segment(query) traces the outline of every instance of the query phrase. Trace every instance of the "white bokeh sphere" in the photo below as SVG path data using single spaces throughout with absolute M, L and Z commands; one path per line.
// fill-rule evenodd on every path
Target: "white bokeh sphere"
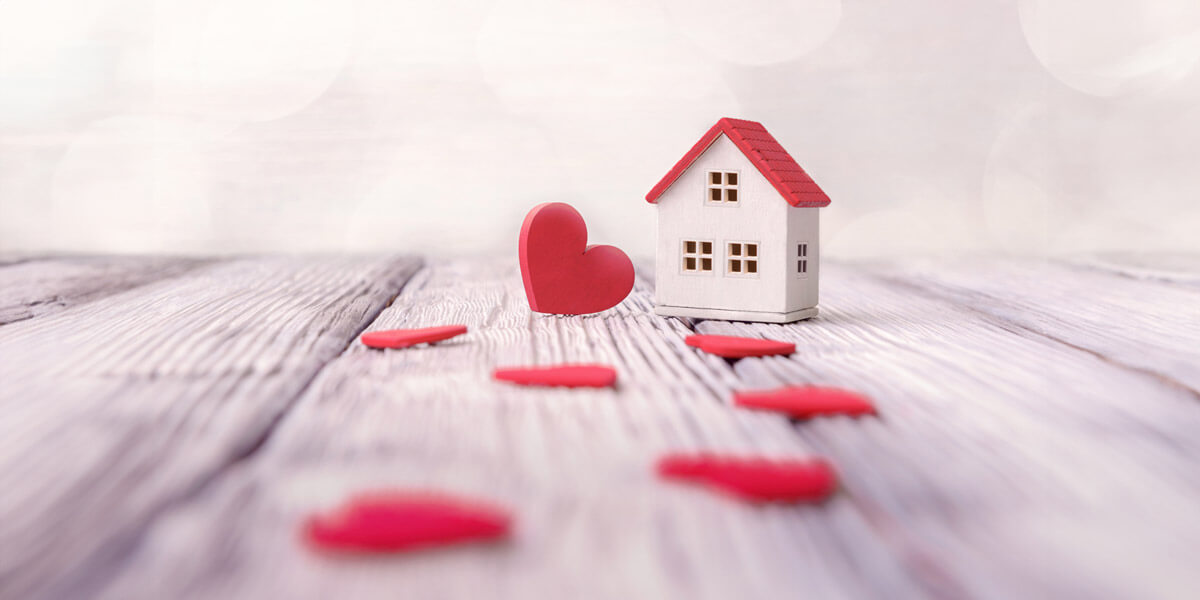
M 1191 0 L 1020 0 L 1019 9 L 1021 27 L 1032 52 L 1052 76 L 1070 87 L 1089 94 L 1107 96 L 1161 89 L 1185 77 L 1200 59 L 1200 2 Z

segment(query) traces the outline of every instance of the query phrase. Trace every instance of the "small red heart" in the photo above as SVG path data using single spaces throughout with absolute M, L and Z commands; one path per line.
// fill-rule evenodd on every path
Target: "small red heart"
M 606 310 L 620 303 L 631 291 L 635 278 L 633 264 L 624 252 L 612 245 L 586 246 L 587 234 L 585 222 L 574 208 L 564 203 L 544 203 L 532 209 L 525 218 L 519 240 L 520 267 L 530 307 L 535 312 L 562 314 L 588 314 Z
M 372 492 L 354 496 L 330 513 L 311 516 L 304 525 L 302 535 L 308 542 L 321 549 L 348 552 L 392 552 L 469 541 L 496 539 L 508 535 L 512 520 L 506 511 L 473 501 L 437 494 L 414 492 Z
M 820 501 L 829 497 L 837 489 L 837 477 L 831 465 L 820 459 L 790 459 L 774 460 L 758 457 L 725 456 L 702 453 L 698 454 L 674 454 L 663 457 L 658 463 L 658 473 L 665 478 L 702 483 L 752 502 L 783 502 Z
M 795 352 L 795 344 L 772 340 L 731 336 L 709 335 L 691 335 L 684 340 L 687 345 L 698 348 L 706 352 L 727 358 L 734 358 L 755 357 L 773 355 L 787 355 Z
M 867 397 L 857 393 L 839 388 L 809 386 L 793 386 L 770 390 L 736 392 L 733 397 L 736 405 L 744 407 L 784 413 L 796 418 L 808 418 L 813 416 L 838 414 L 856 416 L 875 413 L 875 408 Z
M 617 371 L 610 366 L 578 364 L 580 365 L 560 365 L 554 366 L 498 369 L 493 372 L 493 377 L 498 380 L 506 381 L 522 385 L 573 387 L 610 387 L 616 382 Z
M 364 333 L 361 337 L 362 343 L 368 347 L 383 349 L 405 348 L 422 343 L 431 343 L 451 338 L 467 333 L 467 325 L 449 325 L 430 328 L 385 330 Z

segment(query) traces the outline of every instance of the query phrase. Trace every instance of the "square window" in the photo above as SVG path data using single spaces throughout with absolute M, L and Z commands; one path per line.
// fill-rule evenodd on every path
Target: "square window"
M 757 257 L 757 244 L 746 244 L 746 255 L 750 257 Z
M 720 185 L 722 182 L 722 174 L 719 172 L 710 172 L 710 180 L 711 184 L 716 185 Z
M 712 254 L 712 242 L 706 242 L 701 242 L 701 254 Z
M 701 258 L 701 271 L 712 271 L 712 258 Z
M 736 172 L 730 172 L 725 174 L 725 185 L 736 186 L 738 182 L 738 176 Z
M 732 256 L 741 256 L 742 248 L 742 244 L 729 244 L 729 254 Z
M 729 260 L 729 268 L 730 272 L 737 273 L 741 272 L 741 260 Z
M 722 188 L 710 188 L 710 201 L 716 202 L 720 202 L 722 199 Z
M 735 203 L 738 201 L 737 196 L 737 189 L 725 189 L 726 197 L 726 201 L 731 203 Z
M 746 260 L 746 273 L 757 273 L 757 261 L 751 260 Z
M 696 253 L 696 241 L 685 241 L 685 253 Z
M 692 257 L 685 257 L 684 262 L 684 266 L 685 270 L 691 271 L 696 269 L 696 258 Z

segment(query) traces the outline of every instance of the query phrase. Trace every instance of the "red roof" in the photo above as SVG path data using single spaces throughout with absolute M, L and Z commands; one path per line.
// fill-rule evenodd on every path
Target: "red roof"
M 762 174 L 779 192 L 789 204 L 795 207 L 823 207 L 830 204 L 830 199 L 765 128 L 759 122 L 728 118 L 722 118 L 702 137 L 658 183 L 645 197 L 648 202 L 654 203 L 697 158 L 723 133 L 733 142 Z

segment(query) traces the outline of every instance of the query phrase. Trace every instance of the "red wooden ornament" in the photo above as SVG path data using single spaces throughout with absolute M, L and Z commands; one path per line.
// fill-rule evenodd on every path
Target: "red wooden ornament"
M 314 515 L 304 523 L 302 535 L 310 543 L 319 549 L 344 552 L 397 552 L 432 546 L 502 538 L 510 532 L 511 519 L 506 511 L 473 501 L 437 494 L 404 492 L 373 492 L 353 497 L 330 513 Z
M 736 392 L 733 397 L 736 405 L 749 408 L 779 412 L 797 418 L 806 418 L 823 415 L 845 415 L 856 416 L 876 413 L 875 408 L 867 397 L 857 393 L 839 388 L 809 386 L 793 386 L 770 390 Z
M 795 352 L 795 344 L 772 340 L 731 336 L 709 335 L 690 335 L 685 340 L 686 344 L 712 354 L 727 358 L 734 358 L 755 357 L 773 355 L 787 355 Z
M 822 459 L 790 459 L 774 460 L 758 457 L 725 456 L 702 453 L 698 454 L 674 454 L 663 457 L 657 465 L 658 473 L 665 478 L 701 483 L 752 502 L 811 502 L 825 500 L 837 489 L 837 477 L 831 465 Z
M 617 377 L 617 371 L 610 366 L 587 364 L 566 364 L 555 366 L 497 369 L 492 373 L 495 379 L 523 385 L 536 386 L 584 387 L 609 387 L 615 384 Z
M 634 268 L 628 256 L 618 248 L 606 245 L 588 246 L 586 226 L 580 214 L 570 205 L 563 203 L 545 203 L 535 207 L 527 214 L 522 227 L 519 243 L 520 266 L 528 301 L 532 310 L 537 312 L 563 314 L 587 314 L 606 310 L 620 303 L 630 292 L 634 283 Z
M 467 325 L 450 325 L 416 329 L 402 329 L 368 332 L 361 335 L 361 340 L 364 345 L 373 348 L 387 349 L 392 348 L 405 348 L 422 343 L 431 343 L 451 338 L 467 333 Z

